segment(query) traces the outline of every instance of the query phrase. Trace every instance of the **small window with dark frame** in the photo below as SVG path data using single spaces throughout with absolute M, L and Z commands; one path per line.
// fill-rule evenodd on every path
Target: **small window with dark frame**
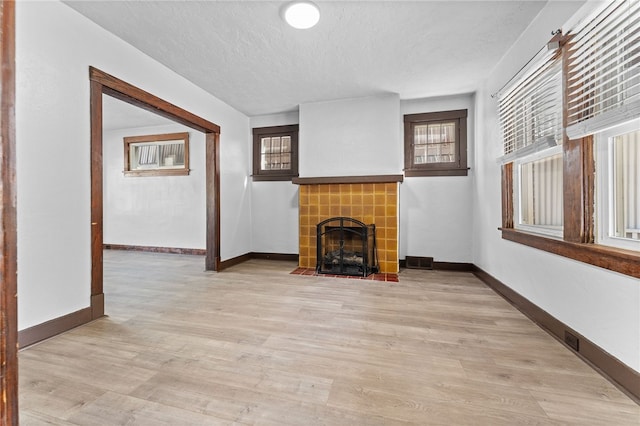
M 267 181 L 290 180 L 294 177 L 298 177 L 298 125 L 287 125 L 285 126 L 277 126 L 257 128 L 253 128 L 253 181 Z
M 464 176 L 468 175 L 467 160 L 466 122 L 467 116 L 467 109 L 450 111 L 404 115 L 405 163 L 405 173 L 406 177 L 421 176 Z

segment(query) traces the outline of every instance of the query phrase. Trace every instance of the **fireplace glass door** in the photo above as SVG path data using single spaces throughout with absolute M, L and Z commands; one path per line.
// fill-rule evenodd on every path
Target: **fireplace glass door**
M 375 236 L 375 224 L 367 225 L 353 218 L 341 217 L 334 217 L 317 224 L 317 257 L 316 272 L 326 274 L 365 276 L 379 271 L 378 265 Z

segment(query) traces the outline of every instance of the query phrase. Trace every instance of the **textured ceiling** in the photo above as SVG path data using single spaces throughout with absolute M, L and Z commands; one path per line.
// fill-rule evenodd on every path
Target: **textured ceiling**
M 473 92 L 547 2 L 540 1 L 316 1 L 322 11 L 318 26 L 308 30 L 298 30 L 288 27 L 279 16 L 285 2 L 265 1 L 95 1 L 65 1 L 68 5 L 202 88 L 249 116 L 295 110 L 302 103 L 366 96 L 392 92 L 405 99 Z

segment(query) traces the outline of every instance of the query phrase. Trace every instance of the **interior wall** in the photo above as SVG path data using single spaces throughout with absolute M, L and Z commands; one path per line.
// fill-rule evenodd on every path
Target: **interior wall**
M 251 251 L 251 188 L 247 181 L 250 173 L 249 121 L 247 117 L 124 42 L 58 1 L 16 3 L 16 112 L 18 211 L 18 295 L 19 329 L 27 328 L 87 307 L 90 300 L 90 162 L 89 65 L 94 66 L 221 126 L 221 254 L 223 260 Z
M 404 259 L 407 255 L 433 257 L 435 261 L 470 263 L 472 259 L 472 219 L 473 215 L 472 188 L 475 172 L 472 166 L 467 176 L 442 176 L 406 177 L 400 187 L 400 258 Z M 475 98 L 473 94 L 401 101 L 401 124 L 405 114 L 410 114 L 467 109 L 467 148 L 468 164 L 473 165 L 475 142 L 474 138 L 475 120 Z
M 474 233 L 473 262 L 526 298 L 575 330 L 636 371 L 640 370 L 640 285 L 637 279 L 501 239 L 499 228 L 501 224 L 501 173 L 498 158 L 501 154 L 501 135 L 497 112 L 497 100 L 491 97 L 550 39 L 550 31 L 559 28 L 568 29 L 563 25 L 583 4 L 579 2 L 549 2 L 537 18 L 498 65 L 484 86 L 477 94 L 477 114 L 479 125 L 476 140 L 475 178 L 473 188 Z M 588 3 L 579 13 L 583 15 L 599 3 Z
M 290 181 L 262 181 L 252 182 L 252 251 L 264 253 L 298 254 L 298 201 L 299 187 Z M 252 128 L 299 124 L 299 118 L 298 111 L 277 114 L 251 117 L 250 122 Z M 298 144 L 305 143 L 301 139 Z M 251 146 L 253 140 L 251 135 Z
M 402 173 L 402 152 L 400 124 L 398 120 L 400 113 L 400 100 L 396 93 L 377 96 L 324 102 L 309 103 L 300 105 L 300 123 L 299 172 L 301 177 L 374 175 L 397 174 Z
M 205 134 L 178 124 L 169 124 L 165 126 L 160 126 L 115 130 L 103 132 L 103 148 L 104 244 L 201 249 L 206 249 L 206 197 L 205 174 Z M 125 176 L 123 172 L 124 168 L 124 137 L 172 133 L 189 132 L 189 176 Z

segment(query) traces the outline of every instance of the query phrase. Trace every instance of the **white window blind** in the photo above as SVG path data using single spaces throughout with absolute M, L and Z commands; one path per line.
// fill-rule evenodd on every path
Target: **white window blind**
M 541 65 L 515 83 L 499 100 L 499 113 L 503 134 L 503 161 L 507 162 L 514 158 L 530 154 L 539 150 L 561 144 L 562 140 L 562 91 L 561 62 L 556 52 L 548 52 L 541 60 Z
M 568 88 L 568 123 L 567 134 L 572 140 L 600 131 L 628 120 L 640 114 L 640 0 L 615 0 L 575 30 L 569 45 L 568 62 L 569 69 Z

